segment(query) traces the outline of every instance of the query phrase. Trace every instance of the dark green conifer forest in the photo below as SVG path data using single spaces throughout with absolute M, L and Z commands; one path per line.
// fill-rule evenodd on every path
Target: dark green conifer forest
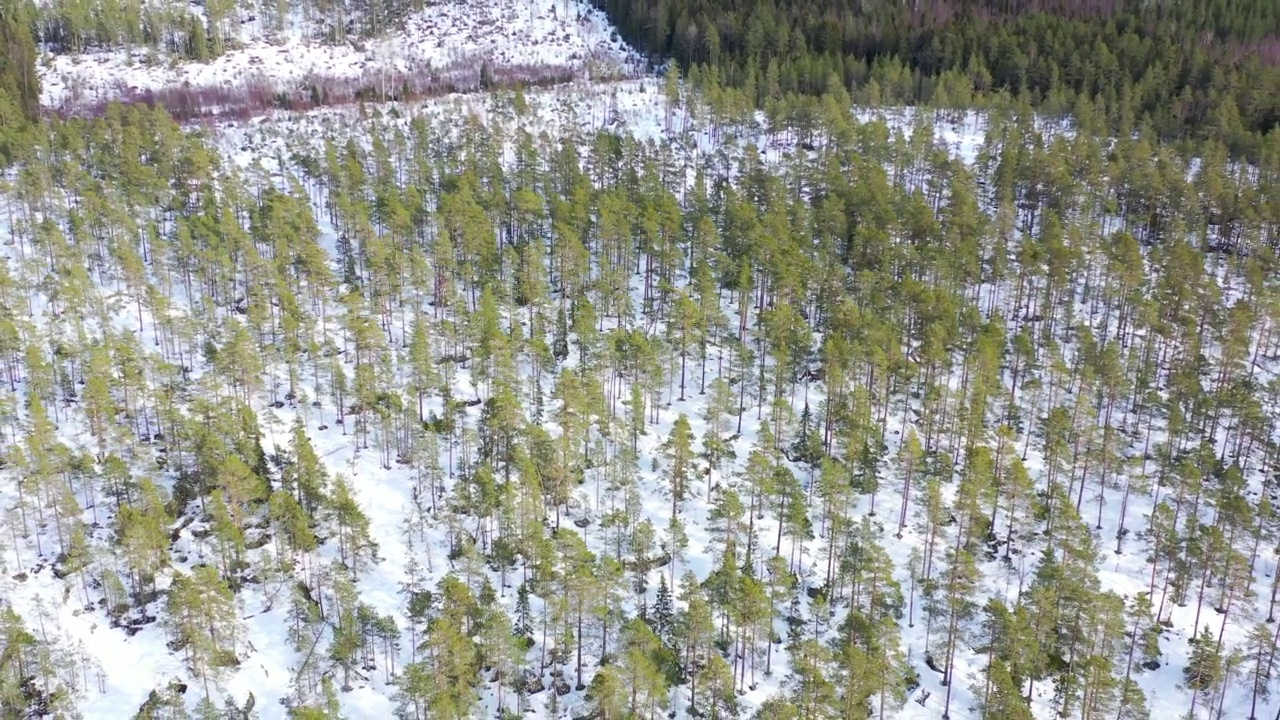
M 1027 98 L 1040 112 L 1062 117 L 1089 103 L 1111 132 L 1128 133 L 1147 126 L 1165 140 L 1218 140 L 1238 153 L 1257 154 L 1265 135 L 1280 125 L 1280 7 L 1268 0 L 968 0 L 600 0 L 626 37 L 656 58 L 673 58 L 687 71 L 694 65 L 715 73 L 720 83 L 746 89 L 761 103 L 787 93 L 821 94 L 829 90 L 833 76 L 861 102 L 967 106 L 996 91 Z
M 40 115 L 39 84 L 35 69 L 37 51 L 33 35 L 34 9 L 27 0 L 3 0 L 0 4 L 0 162 L 11 162 L 16 153 L 34 139 L 26 134 L 31 124 L 37 121 Z

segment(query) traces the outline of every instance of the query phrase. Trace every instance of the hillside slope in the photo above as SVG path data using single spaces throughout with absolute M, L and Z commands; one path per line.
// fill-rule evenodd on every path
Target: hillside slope
M 90 112 L 112 99 L 143 99 L 181 95 L 189 102 L 206 102 L 217 115 L 218 105 L 251 93 L 269 103 L 278 93 L 288 97 L 316 92 L 353 95 L 363 91 L 388 96 L 398 95 L 405 89 L 423 95 L 434 84 L 471 89 L 481 81 L 481 69 L 500 80 L 525 82 L 633 75 L 642 68 L 638 58 L 619 38 L 602 14 L 579 1 L 515 0 L 494 3 L 475 0 L 443 0 L 411 13 L 391 28 L 373 37 L 353 37 L 336 43 L 302 30 L 310 26 L 300 18 L 284 32 L 266 31 L 247 21 L 227 51 L 208 61 L 197 61 L 143 47 L 130 51 L 119 49 L 49 54 L 39 67 L 42 105 L 66 113 Z
M 1271 715 L 1275 582 L 1276 291 L 1263 249 L 1276 235 L 1233 214 L 1227 202 L 1273 183 L 1206 159 L 1195 172 L 1167 151 L 971 117 L 930 127 L 923 115 L 833 114 L 805 132 L 730 122 L 713 106 L 648 81 L 286 115 L 183 134 L 161 115 L 136 108 L 68 125 L 4 195 L 7 253 L 0 281 L 5 572 L 0 589 L 17 616 L 0 624 L 22 653 L 0 664 L 6 692 L 29 675 L 18 700 L 98 717 L 131 717 L 147 701 L 158 717 L 232 697 L 231 717 L 406 717 L 495 717 L 500 707 L 551 718 L 603 715 L 757 717 L 1013 718 Z M 1207 228 L 1195 245 L 1176 229 Z
M 595 0 L 631 44 L 651 57 L 672 60 L 705 79 L 714 70 L 716 83 L 740 90 L 748 102 L 768 109 L 790 94 L 820 95 L 840 86 L 866 104 L 899 103 L 964 108 L 1016 97 L 1051 117 L 1088 117 L 1091 132 L 1126 134 L 1144 128 L 1173 143 L 1221 142 L 1240 155 L 1256 159 L 1280 120 L 1280 13 L 1270 1 L 1172 0 L 1153 2 L 1140 0 L 753 0 Z

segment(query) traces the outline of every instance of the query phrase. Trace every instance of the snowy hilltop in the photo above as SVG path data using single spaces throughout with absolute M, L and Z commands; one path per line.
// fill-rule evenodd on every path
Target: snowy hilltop
M 624 44 L 603 15 L 580 0 L 511 0 L 503 3 L 478 0 L 446 0 L 409 11 L 392 26 L 366 37 L 354 32 L 338 40 L 324 22 L 291 16 L 277 27 L 267 26 L 248 8 L 238 11 L 243 18 L 231 26 L 223 53 L 208 60 L 196 60 L 144 46 L 53 53 L 38 68 L 44 106 L 71 112 L 91 108 L 111 99 L 142 98 L 167 91 L 236 93 L 252 90 L 268 94 L 293 93 L 302 88 L 357 84 L 391 94 L 407 83 L 415 89 L 428 78 L 480 72 L 481 67 L 525 81 L 633 74 L 644 65 L 636 53 Z

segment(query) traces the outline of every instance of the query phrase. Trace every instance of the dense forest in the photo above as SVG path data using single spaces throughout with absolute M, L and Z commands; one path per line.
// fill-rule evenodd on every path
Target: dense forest
M 804 2 L 788 0 L 602 0 L 596 4 L 606 10 L 628 40 L 657 57 L 673 57 L 687 70 L 697 64 L 714 71 L 722 84 L 746 88 L 763 104 L 768 98 L 794 92 L 818 94 L 828 91 L 832 76 L 857 97 L 872 103 L 925 103 L 966 107 L 992 91 L 1027 97 L 1041 112 L 1064 117 L 1082 102 L 1091 102 L 1115 132 L 1128 133 L 1146 125 L 1166 140 L 1218 139 L 1237 153 L 1255 154 L 1263 136 L 1280 124 L 1280 9 L 1271 0 L 1170 0 L 1166 2 L 1063 0 L 927 0 L 923 2 L 827 0 Z
M 18 0 L 4 0 L 0 5 L 0 165 L 7 165 L 30 141 L 26 134 L 31 124 L 39 118 L 39 83 L 35 68 L 37 51 L 31 31 L 32 10 L 30 6 Z
M 290 32 L 308 34 L 319 40 L 338 42 L 381 35 L 410 13 L 424 9 L 423 0 L 308 0 L 287 2 L 267 1 L 208 0 L 199 4 L 161 0 L 134 2 L 115 0 L 54 0 L 41 6 L 32 26 L 38 39 L 45 46 L 64 53 L 123 48 L 154 49 L 201 61 L 221 54 L 234 45 L 246 32 L 266 34 Z

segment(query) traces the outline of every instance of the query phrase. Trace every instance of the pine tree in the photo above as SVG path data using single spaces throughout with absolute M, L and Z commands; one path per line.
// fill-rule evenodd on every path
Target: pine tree
M 663 453 L 667 465 L 666 472 L 669 484 L 669 493 L 672 501 L 671 514 L 673 518 L 678 517 L 680 505 L 687 499 L 694 471 L 694 457 L 692 449 L 693 436 L 688 418 L 683 413 L 676 418 L 671 433 L 663 445 Z
M 1197 695 L 1218 686 L 1223 677 L 1223 658 L 1211 630 L 1206 626 L 1193 640 L 1188 663 L 1183 672 L 1185 685 Z
M 493 669 L 493 679 L 497 686 L 498 711 L 501 715 L 505 708 L 505 692 L 506 688 L 516 685 L 520 678 L 520 671 L 525 663 L 525 647 L 522 639 L 512 632 L 511 618 L 499 607 L 491 607 L 482 620 L 478 643 L 480 656 L 485 667 Z
M 661 574 L 652 609 L 650 613 L 649 620 L 657 636 L 665 642 L 669 640 L 674 624 L 675 613 L 672 595 L 666 581 L 666 574 Z
M 234 596 L 226 582 L 210 566 L 201 566 L 194 569 L 191 574 L 177 574 L 170 589 L 166 605 L 166 624 L 176 647 L 181 648 L 193 673 L 202 683 L 205 698 L 211 697 L 210 683 L 216 684 L 228 667 L 238 664 L 236 650 L 242 630 Z
M 730 386 L 724 378 L 717 376 L 710 383 L 709 396 L 702 417 L 708 425 L 702 437 L 703 456 L 707 462 L 707 501 L 711 503 L 715 472 L 719 471 L 725 460 L 733 461 L 736 457 L 732 442 L 727 435 L 728 426 L 727 419 L 732 410 L 734 400 Z
M 334 481 L 334 492 L 329 501 L 331 521 L 338 541 L 339 559 L 353 576 L 357 576 L 364 565 L 378 561 L 378 546 L 371 536 L 369 520 L 360 508 L 352 494 L 351 486 L 344 477 L 338 476 Z
M 291 431 L 291 448 L 293 455 L 293 462 L 284 476 L 285 489 L 292 489 L 296 494 L 297 501 L 309 518 L 315 518 L 323 503 L 327 493 L 329 481 L 327 473 L 313 447 L 300 415 L 295 415 L 294 423 Z
M 622 649 L 620 655 L 620 666 L 628 699 L 628 713 L 634 716 L 653 716 L 655 712 L 668 706 L 667 652 L 648 625 L 634 618 L 624 626 L 622 636 Z
M 1266 624 L 1258 624 L 1252 628 L 1246 644 L 1247 652 L 1246 660 L 1253 667 L 1246 678 L 1251 697 L 1249 720 L 1256 720 L 1258 700 L 1267 701 L 1271 693 L 1272 670 L 1274 665 L 1276 646 L 1274 634 Z
M 907 525 L 912 482 L 921 464 L 923 457 L 923 450 L 918 437 L 914 429 L 909 428 L 898 453 L 898 465 L 903 481 L 902 500 L 899 516 L 896 537 L 901 538 L 903 530 Z
M 518 589 L 513 630 L 515 635 L 528 641 L 533 641 L 533 620 L 530 605 L 530 590 L 527 582 L 522 582 Z
M 342 690 L 347 693 L 352 689 L 351 679 L 359 660 L 358 655 L 363 641 L 359 620 L 360 606 L 358 592 L 350 577 L 340 568 L 335 568 L 331 575 L 333 582 L 333 599 L 329 606 L 329 614 L 332 619 L 332 632 L 328 649 L 328 655 L 342 670 Z
M 981 718 L 993 720 L 1007 718 L 1011 720 L 1033 720 L 1034 716 L 1026 703 L 1003 661 L 996 659 L 986 671 L 990 688 L 985 694 L 986 700 L 977 708 Z
M 137 503 L 122 506 L 116 519 L 115 540 L 124 552 L 129 569 L 136 601 L 145 602 L 156 589 L 156 574 L 165 568 L 169 561 L 169 535 L 168 528 L 171 522 L 161 490 L 150 479 L 144 478 L 139 483 Z
M 627 715 L 627 689 L 617 669 L 612 666 L 604 666 L 594 676 L 586 694 L 587 701 L 592 710 L 600 720 L 619 720 Z

